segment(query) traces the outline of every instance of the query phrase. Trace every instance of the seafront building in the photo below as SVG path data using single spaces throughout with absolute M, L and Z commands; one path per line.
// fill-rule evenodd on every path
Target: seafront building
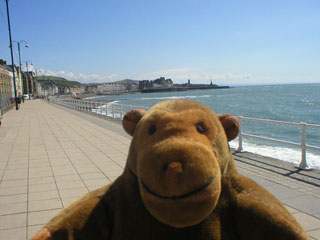
M 23 85 L 22 80 L 20 67 L 14 66 L 13 68 L 12 65 L 8 65 L 9 74 L 10 76 L 10 80 L 13 81 L 13 73 L 12 69 L 14 69 L 15 78 L 16 88 L 17 97 L 22 96 L 23 94 Z M 12 97 L 14 97 L 14 87 L 12 83 Z
M 57 85 L 52 82 L 50 82 L 50 83 L 42 85 L 41 88 L 41 95 L 45 96 L 54 95 L 58 94 L 59 93 L 59 89 Z
M 124 84 L 114 83 L 103 83 L 105 84 L 98 85 L 97 88 L 97 93 L 100 94 L 108 94 L 118 92 L 122 92 L 126 91 L 126 88 Z
M 10 98 L 12 97 L 13 93 L 12 78 L 11 78 L 9 69 L 7 65 L 6 66 L 6 62 L 1 59 L 0 62 L 0 108 L 4 107 L 10 104 Z
M 15 75 L 16 95 L 17 99 L 24 96 L 27 97 L 32 95 L 35 96 L 41 95 L 42 91 L 41 86 L 36 80 L 35 73 L 31 71 L 26 72 L 22 71 L 20 67 L 18 66 L 7 65 L 6 61 L 0 58 L 0 108 L 6 107 L 13 103 L 15 95 L 14 93 L 13 74 Z

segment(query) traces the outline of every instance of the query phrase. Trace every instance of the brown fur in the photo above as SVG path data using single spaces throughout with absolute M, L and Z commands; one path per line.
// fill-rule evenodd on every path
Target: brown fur
M 59 239 L 77 240 L 86 239 L 231 239 L 308 239 L 307 235 L 294 218 L 277 199 L 264 189 L 253 181 L 237 173 L 234 160 L 228 148 L 228 142 L 237 136 L 239 128 L 239 124 L 236 118 L 226 114 L 217 116 L 213 111 L 198 102 L 182 100 L 161 102 L 148 111 L 136 110 L 128 112 L 124 118 L 123 123 L 124 129 L 133 137 L 125 169 L 122 175 L 112 184 L 88 194 L 78 200 L 55 216 L 32 240 Z

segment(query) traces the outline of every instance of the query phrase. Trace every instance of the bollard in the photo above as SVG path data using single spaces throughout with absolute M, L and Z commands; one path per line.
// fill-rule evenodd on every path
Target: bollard
M 300 169 L 305 170 L 309 170 L 313 169 L 309 167 L 306 160 L 306 123 L 304 123 L 302 122 L 300 126 L 301 128 L 301 161 L 298 167 Z

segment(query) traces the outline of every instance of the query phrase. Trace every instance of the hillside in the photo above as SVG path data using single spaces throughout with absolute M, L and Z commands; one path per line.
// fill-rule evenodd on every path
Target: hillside
M 37 81 L 41 84 L 46 85 L 52 83 L 53 83 L 58 86 L 58 88 L 70 87 L 81 86 L 81 83 L 76 81 L 70 81 L 66 79 L 61 77 L 49 76 L 39 76 L 38 78 L 37 76 Z
M 133 83 L 137 84 L 140 82 L 138 80 L 124 79 L 125 80 L 116 81 L 113 83 L 126 84 L 135 84 Z

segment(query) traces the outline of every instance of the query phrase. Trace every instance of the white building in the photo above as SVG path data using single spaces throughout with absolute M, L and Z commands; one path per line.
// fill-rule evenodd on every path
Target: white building
M 126 89 L 125 85 L 116 83 L 104 83 L 106 84 L 98 85 L 97 88 L 97 93 L 100 94 L 108 94 L 113 93 L 126 91 Z

